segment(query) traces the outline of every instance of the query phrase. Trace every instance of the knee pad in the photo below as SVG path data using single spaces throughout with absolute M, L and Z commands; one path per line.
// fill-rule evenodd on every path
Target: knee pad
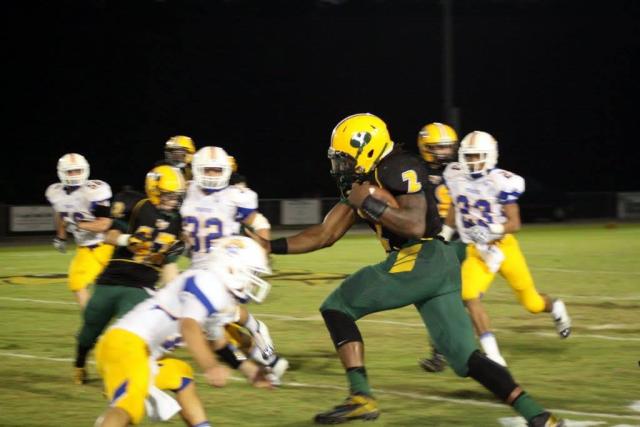
M 362 337 L 354 320 L 344 313 L 336 310 L 323 310 L 321 313 L 337 350 L 341 346 L 349 342 L 363 342 Z
M 501 401 L 506 401 L 514 390 L 518 387 L 508 370 L 502 366 L 494 362 L 476 350 L 469 358 L 468 363 L 468 376 L 476 380 L 486 388 L 497 396 Z

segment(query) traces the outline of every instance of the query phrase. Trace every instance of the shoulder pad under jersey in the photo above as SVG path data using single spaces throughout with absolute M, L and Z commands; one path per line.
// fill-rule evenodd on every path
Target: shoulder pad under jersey
M 520 176 L 511 172 L 501 169 L 493 169 L 489 175 L 495 186 L 498 191 L 498 194 L 497 198 L 500 203 L 507 204 L 516 202 L 525 190 L 525 180 Z
M 393 152 L 379 163 L 374 172 L 375 180 L 377 184 L 386 189 L 395 196 L 405 194 L 412 194 L 422 191 L 422 183 L 428 179 L 428 172 L 422 159 L 410 153 L 403 151 Z

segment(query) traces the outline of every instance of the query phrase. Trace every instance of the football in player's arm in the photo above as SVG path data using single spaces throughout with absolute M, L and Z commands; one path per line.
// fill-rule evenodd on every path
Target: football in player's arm
M 90 165 L 82 155 L 75 153 L 67 153 L 58 160 L 57 171 L 60 182 L 50 185 L 47 189 L 45 195 L 55 212 L 56 235 L 53 240 L 53 247 L 64 254 L 68 235 L 73 235 L 77 249 L 69 266 L 68 277 L 68 284 L 81 308 L 84 308 L 89 298 L 88 287 L 102 270 L 110 258 L 114 247 L 104 244 L 104 232 L 110 228 L 111 222 L 109 211 L 110 207 L 111 191 L 110 187 L 106 182 L 99 180 L 89 180 Z
M 229 374 L 228 369 L 217 362 L 208 342 L 209 330 L 220 328 L 238 305 L 248 301 L 262 302 L 268 293 L 269 285 L 258 274 L 270 274 L 266 253 L 256 242 L 246 237 L 221 238 L 209 254 L 209 261 L 199 270 L 188 270 L 180 275 L 149 299 L 140 303 L 112 326 L 99 340 L 96 350 L 97 366 L 104 383 L 111 405 L 95 425 L 103 427 L 123 426 L 140 423 L 145 413 L 150 417 L 166 420 L 179 411 L 187 426 L 210 427 L 203 405 L 196 392 L 193 370 L 186 362 L 165 356 L 177 343 L 183 342 L 202 371 L 207 382 L 214 387 L 221 387 L 226 384 Z M 235 359 L 233 354 L 226 354 L 227 361 L 232 361 L 255 387 L 271 387 L 264 378 L 264 371 L 251 361 Z M 176 401 L 161 390 L 170 390 L 176 393 Z
M 453 203 L 447 217 L 443 236 L 448 240 L 455 228 L 468 246 L 468 256 L 462 264 L 462 297 L 471 317 L 483 348 L 488 357 L 506 367 L 506 362 L 499 350 L 495 336 L 491 330 L 489 319 L 480 298 L 486 293 L 496 273 L 500 273 L 511 287 L 522 305 L 531 313 L 549 312 L 560 337 L 565 338 L 570 334 L 571 321 L 563 302 L 538 292 L 519 245 L 513 234 L 521 228 L 521 222 L 518 201 L 525 188 L 524 179 L 518 175 L 496 167 L 498 152 L 497 141 L 487 132 L 475 131 L 463 138 L 459 152 L 459 161 L 448 166 L 444 173 L 444 177 L 452 196 Z
M 420 159 L 395 147 L 384 122 L 372 114 L 358 114 L 342 120 L 333 130 L 329 152 L 333 173 L 345 199 L 329 212 L 323 223 L 308 228 L 293 236 L 263 243 L 275 254 L 303 253 L 330 246 L 344 235 L 356 220 L 356 212 L 361 211 L 389 254 L 386 260 L 378 264 L 366 266 L 348 277 L 321 305 L 320 310 L 350 384 L 350 395 L 342 404 L 315 416 L 315 423 L 332 424 L 358 419 L 376 419 L 379 411 L 370 387 L 364 363 L 364 344 L 356 321 L 367 314 L 412 305 L 416 307 L 437 345 L 458 375 L 472 377 L 521 414 L 531 426 L 559 426 L 560 422 L 531 398 L 513 379 L 508 370 L 490 360 L 477 349 L 471 323 L 460 298 L 460 268 L 453 250 L 436 237 L 441 227 L 431 186 L 423 187 L 427 173 Z M 387 189 L 396 199 L 399 207 L 395 208 L 376 198 L 370 192 L 373 183 Z
M 74 377 L 76 384 L 86 382 L 86 358 L 98 337 L 113 317 L 120 317 L 141 301 L 147 298 L 161 280 L 171 280 L 178 272 L 175 260 L 185 245 L 178 239 L 181 235 L 181 220 L 179 208 L 184 196 L 185 184 L 182 174 L 175 168 L 168 166 L 157 166 L 146 175 L 145 188 L 147 197 L 137 200 L 128 196 L 128 201 L 134 206 L 123 206 L 120 199 L 114 203 L 114 216 L 123 215 L 113 222 L 112 228 L 107 234 L 106 240 L 117 247 L 108 264 L 97 279 L 94 291 L 83 313 L 83 324 L 77 338 L 78 344 L 76 356 Z

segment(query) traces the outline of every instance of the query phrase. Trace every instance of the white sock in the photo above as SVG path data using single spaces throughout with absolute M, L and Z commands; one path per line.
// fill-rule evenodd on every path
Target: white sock
M 481 345 L 484 351 L 488 358 L 499 364 L 503 366 L 507 366 L 506 362 L 500 353 L 497 342 L 493 333 L 489 332 L 485 332 L 479 337 Z
M 565 305 L 562 300 L 557 299 L 553 301 L 551 314 L 552 315 L 554 319 L 563 319 L 567 317 L 567 313 Z

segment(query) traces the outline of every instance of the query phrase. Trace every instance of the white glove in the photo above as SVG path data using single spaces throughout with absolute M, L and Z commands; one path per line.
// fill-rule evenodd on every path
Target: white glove
M 476 244 L 476 248 L 481 258 L 482 258 L 490 272 L 495 273 L 500 270 L 501 266 L 505 259 L 505 256 L 501 249 L 495 245 Z
M 480 225 L 475 225 L 469 229 L 469 235 L 472 241 L 476 243 L 484 244 L 488 243 L 492 240 L 490 231 L 488 227 Z
M 53 246 L 57 250 L 61 253 L 66 253 L 66 240 L 61 238 L 55 237 L 52 242 Z
M 149 386 L 149 393 L 145 400 L 145 411 L 150 420 L 157 422 L 162 421 L 167 421 L 182 409 L 176 400 L 155 386 Z

